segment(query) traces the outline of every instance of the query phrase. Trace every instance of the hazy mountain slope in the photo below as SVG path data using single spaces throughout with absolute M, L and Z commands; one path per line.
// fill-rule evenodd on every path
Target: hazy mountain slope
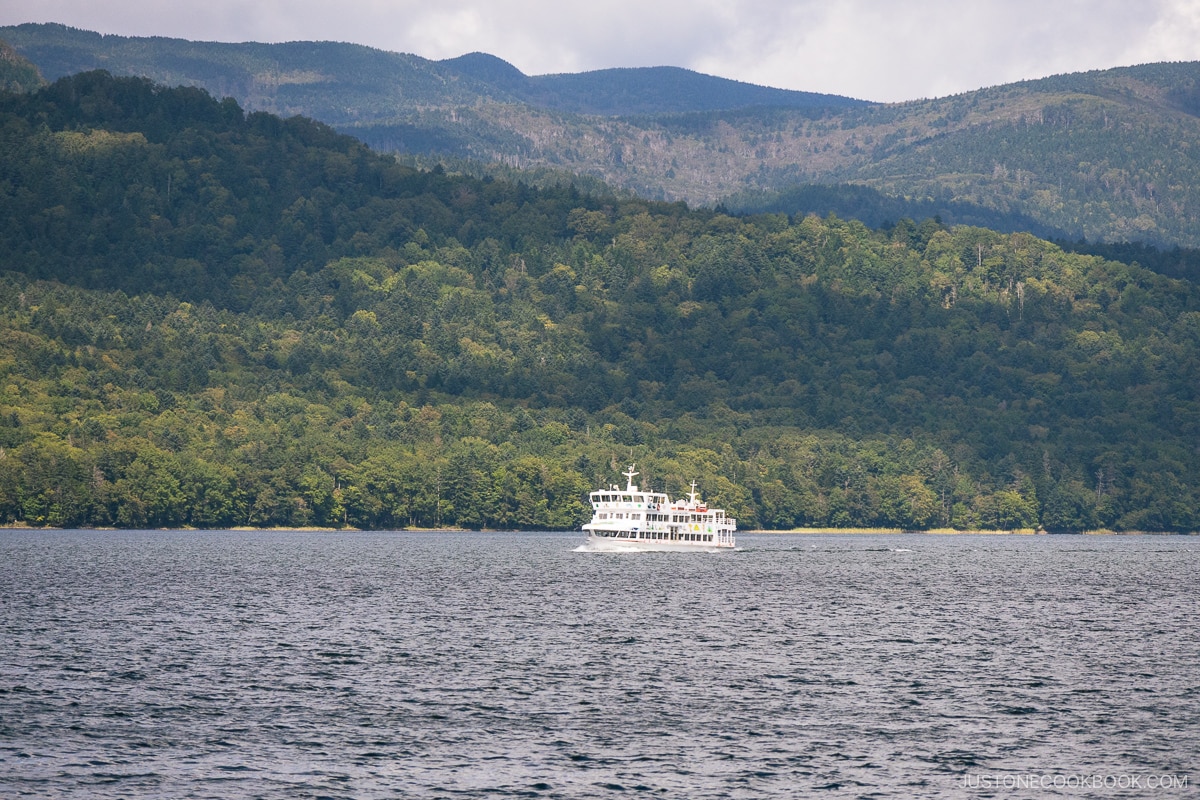
M 232 96 L 248 109 L 287 114 L 301 113 L 334 124 L 366 119 L 386 119 L 431 107 L 470 105 L 481 99 L 519 102 L 557 111 L 614 115 L 735 109 L 759 105 L 796 108 L 865 106 L 864 102 L 847 98 L 757 86 L 672 67 L 604 70 L 579 74 L 529 77 L 497 57 L 477 53 L 441 61 L 338 42 L 294 42 L 278 44 L 196 42 L 178 39 L 102 35 L 58 25 L 27 24 L 0 28 L 0 36 L 39 67 L 49 80 L 84 71 L 103 68 L 117 75 L 139 75 L 166 85 L 197 85 L 218 96 Z
M 1200 226 L 1200 151 L 1200 121 L 1194 113 L 1195 88 L 1200 75 L 1200 63 L 1154 65 L 1058 77 L 991 89 L 923 104 L 919 108 L 899 107 L 893 120 L 873 122 L 884 114 L 859 116 L 854 112 L 846 119 L 855 129 L 872 130 L 859 136 L 861 144 L 871 146 L 870 160 L 853 166 L 850 175 L 886 192 L 980 203 L 1005 212 L 1020 211 L 1066 232 L 1090 238 L 1196 244 Z
M 15 51 L 11 46 L 4 42 L 0 41 L 0 91 L 17 92 L 31 91 L 45 84 L 44 80 L 35 65 Z
M 233 95 L 245 108 L 311 116 L 353 134 L 378 149 L 435 157 L 445 156 L 523 168 L 552 168 L 596 178 L 651 198 L 710 205 L 736 198 L 730 207 L 788 209 L 786 198 L 798 185 L 858 183 L 951 218 L 964 209 L 979 208 L 962 219 L 1030 221 L 1028 229 L 1066 237 L 1200 247 L 1200 172 L 1195 143 L 1200 141 L 1200 63 L 1161 64 L 1059 76 L 938 99 L 883 105 L 756 87 L 676 69 L 606 70 L 586 74 L 528 77 L 498 58 L 476 53 L 441 63 L 344 44 L 233 45 L 101 36 L 58 26 L 28 25 L 0 29 L 0 35 L 51 77 L 99 65 L 119 74 L 144 74 L 159 82 L 205 86 L 216 96 Z
M 428 105 L 471 104 L 489 87 L 441 71 L 434 62 L 414 56 L 382 51 L 357 45 L 325 42 L 294 42 L 281 44 L 193 42 L 181 39 L 107 36 L 58 25 L 23 25 L 0 29 L 0 39 L 8 42 L 40 68 L 49 80 L 89 70 L 104 69 L 116 75 L 137 75 L 167 86 L 185 85 L 203 87 L 216 97 L 232 96 L 248 110 L 261 110 L 286 116 L 302 114 L 334 125 L 393 114 L 399 109 Z
M 521 100 L 537 107 L 573 113 L 613 116 L 731 110 L 753 107 L 815 108 L 852 108 L 870 104 L 839 96 L 770 88 L 706 75 L 676 67 L 606 69 L 574 74 L 526 76 L 502 60 L 488 54 L 472 53 L 458 58 L 439 62 L 464 74 L 508 91 Z
M 938 100 L 828 112 L 769 109 L 620 118 L 570 117 L 525 107 L 482 105 L 460 115 L 458 130 L 477 126 L 508 130 L 519 136 L 520 147 L 484 146 L 477 139 L 470 156 L 522 166 L 549 165 L 589 174 L 653 198 L 711 204 L 738 195 L 740 207 L 762 206 L 753 196 L 776 197 L 799 184 L 857 182 L 898 197 L 931 202 L 932 211 L 953 219 L 952 207 L 978 206 L 1001 218 L 1029 218 L 1036 224 L 1027 228 L 1070 238 L 1200 245 L 1200 168 L 1194 143 L 1200 141 L 1200 122 L 1187 105 L 1200 70 L 1198 64 L 1180 64 L 1070 76 L 992 89 Z

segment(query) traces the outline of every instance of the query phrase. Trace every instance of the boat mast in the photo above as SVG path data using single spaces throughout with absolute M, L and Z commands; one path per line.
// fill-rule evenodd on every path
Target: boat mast
M 636 491 L 636 487 L 632 483 L 632 478 L 640 473 L 634 471 L 635 464 L 631 464 L 628 471 L 621 473 L 627 477 L 627 491 Z

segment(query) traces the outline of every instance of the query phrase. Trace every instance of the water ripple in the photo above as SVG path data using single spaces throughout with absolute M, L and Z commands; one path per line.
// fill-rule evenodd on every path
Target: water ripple
M 529 797 L 582 798 L 647 794 L 691 798 L 788 798 L 812 794 L 887 798 L 999 796 L 963 783 L 979 774 L 1186 774 L 1200 745 L 1200 650 L 1194 581 L 1199 559 L 1193 540 L 1131 537 L 742 536 L 738 553 L 578 553 L 579 534 L 495 534 L 2 531 L 0 540 L 0 731 L 0 795 L 105 798 Z

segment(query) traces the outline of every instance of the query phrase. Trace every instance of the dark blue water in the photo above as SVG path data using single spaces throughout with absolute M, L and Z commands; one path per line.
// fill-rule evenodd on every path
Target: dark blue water
M 127 798 L 669 797 L 673 798 L 1195 796 L 1200 779 L 1200 539 L 1185 537 L 863 536 L 739 536 L 740 552 L 715 554 L 574 552 L 583 534 L 2 531 L 0 535 L 0 797 Z M 1064 788 L 1068 776 L 1112 776 L 1112 790 Z M 1037 790 L 1011 792 L 1002 782 L 1020 775 L 1049 776 Z M 1168 791 L 1147 787 L 1163 775 L 1177 780 Z

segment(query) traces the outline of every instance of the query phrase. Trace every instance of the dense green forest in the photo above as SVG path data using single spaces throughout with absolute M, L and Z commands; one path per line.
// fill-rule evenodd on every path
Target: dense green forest
M 0 95 L 0 418 L 0 520 L 32 524 L 146 526 L 312 525 L 574 528 L 587 517 L 586 494 L 634 459 L 646 485 L 677 495 L 692 478 L 744 528 L 818 526 L 1191 530 L 1200 526 L 1200 291 L 1194 283 L 1057 246 L 1029 235 L 903 219 L 883 230 L 835 217 L 735 216 L 686 206 L 412 169 L 310 120 L 253 113 L 195 90 L 88 72 L 28 94 Z

